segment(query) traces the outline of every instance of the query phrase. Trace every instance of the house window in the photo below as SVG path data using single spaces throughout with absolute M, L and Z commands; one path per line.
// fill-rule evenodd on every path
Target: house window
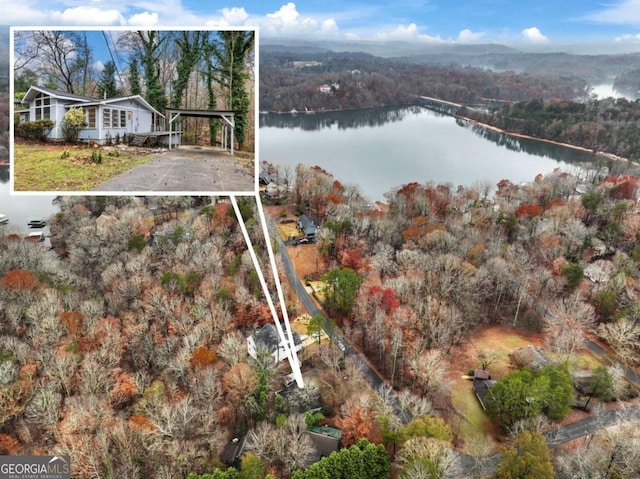
M 35 102 L 35 120 L 49 119 L 51 118 L 50 105 L 51 100 L 49 96 L 41 93 L 36 96 Z
M 122 128 L 126 127 L 126 111 L 122 110 L 120 112 L 120 127 Z
M 110 125 L 114 128 L 116 128 L 120 127 L 119 121 L 120 117 L 119 114 L 119 110 L 113 109 L 111 110 L 112 114 L 112 125 Z
M 85 109 L 85 120 L 87 123 L 87 127 L 90 128 L 95 128 L 96 126 L 96 108 L 94 107 L 90 107 Z
M 105 108 L 103 110 L 103 128 L 110 128 L 111 126 L 111 109 Z

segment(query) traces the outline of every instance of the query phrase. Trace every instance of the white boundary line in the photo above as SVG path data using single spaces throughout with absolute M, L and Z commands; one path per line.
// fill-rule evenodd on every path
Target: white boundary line
M 304 383 L 296 352 L 291 329 L 277 270 L 274 256 L 266 223 L 266 219 L 263 212 L 260 200 L 255 196 L 254 197 L 258 206 L 259 212 L 271 265 L 283 316 L 284 317 L 289 339 L 285 335 L 280 322 L 277 311 L 274 304 L 252 244 L 245 224 L 236 201 L 236 197 L 232 195 L 230 199 L 252 260 L 265 296 L 272 314 L 277 331 L 284 346 L 294 377 L 299 388 L 304 388 Z

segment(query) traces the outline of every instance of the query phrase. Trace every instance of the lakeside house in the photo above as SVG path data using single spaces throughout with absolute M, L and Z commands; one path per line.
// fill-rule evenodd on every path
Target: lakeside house
M 298 227 L 304 235 L 304 237 L 310 240 L 315 238 L 316 233 L 318 228 L 314 220 L 307 216 L 308 215 L 302 214 L 298 219 L 297 223 Z
M 314 458 L 314 462 L 318 461 L 323 457 L 329 456 L 332 452 L 339 451 L 341 447 L 342 430 L 324 425 L 320 426 L 313 426 L 304 432 L 312 441 L 316 454 Z
M 511 357 L 516 366 L 523 368 L 529 367 L 534 370 L 539 371 L 545 367 L 554 363 L 543 349 L 532 345 L 527 346 L 511 352 Z
M 165 130 L 165 116 L 154 108 L 139 95 L 134 95 L 102 99 L 68 93 L 39 86 L 31 86 L 23 98 L 21 102 L 26 107 L 21 112 L 21 118 L 31 122 L 44 119 L 51 119 L 54 125 L 47 137 L 54 140 L 63 140 L 61 124 L 65 114 L 72 108 L 82 108 L 87 126 L 79 131 L 79 139 L 87 141 L 91 140 L 99 144 L 103 144 L 118 137 L 123 138 L 127 135 L 157 134 Z M 179 134 L 175 132 L 175 137 L 172 141 L 173 145 L 179 143 Z M 168 132 L 158 140 L 168 142 Z
M 480 370 L 476 369 L 473 376 L 473 390 L 482 408 L 482 409 L 486 411 L 486 407 L 485 402 L 486 397 L 489 393 L 490 388 L 496 384 L 496 380 L 491 380 L 491 377 L 488 372 L 484 370 Z
M 274 325 L 269 322 L 254 332 L 255 333 L 247 338 L 247 343 L 248 353 L 252 358 L 257 359 L 258 353 L 261 350 L 265 351 L 272 356 L 276 364 L 285 359 L 286 359 L 285 344 L 281 339 Z M 294 331 L 293 336 L 296 353 L 302 349 L 302 338 Z

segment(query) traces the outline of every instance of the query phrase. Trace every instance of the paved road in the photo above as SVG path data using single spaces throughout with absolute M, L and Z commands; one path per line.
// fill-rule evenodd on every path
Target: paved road
M 567 442 L 587 435 L 595 432 L 601 429 L 613 426 L 622 423 L 634 420 L 640 419 L 640 406 L 634 406 L 616 410 L 606 410 L 599 416 L 591 416 L 584 419 L 566 425 L 555 430 L 547 434 L 548 445 L 552 448 L 557 447 Z
M 609 362 L 610 356 L 608 352 L 599 345 L 599 344 L 589 340 L 585 340 L 584 346 L 591 352 L 602 359 L 605 364 Z M 626 378 L 640 387 L 640 374 L 634 369 L 624 365 L 622 365 Z M 542 307 L 535 303 L 531 305 L 533 309 L 537 311 L 545 317 L 557 323 L 558 318 L 545 308 Z
M 384 379 L 369 365 L 365 357 L 358 352 L 352 345 L 331 322 L 325 321 L 323 328 L 325 332 L 332 340 L 336 344 L 343 350 L 345 357 L 349 356 L 359 363 L 363 376 L 369 385 L 377 392 L 385 383 Z M 285 273 L 294 292 L 304 307 L 311 316 L 320 314 L 327 318 L 326 313 L 319 308 L 313 300 L 302 282 L 296 272 L 284 242 L 278 235 L 276 235 L 283 265 Z M 398 418 L 406 424 L 411 418 L 401 412 L 397 398 L 392 393 L 391 398 L 391 407 Z M 309 247 L 306 245 L 300 245 L 297 247 Z
M 214 149 L 202 147 L 188 147 L 184 146 L 157 155 L 150 161 L 116 177 L 98 186 L 94 191 L 149 192 L 206 192 L 211 194 L 226 193 L 254 193 L 255 189 L 254 174 L 232 157 L 218 149 Z

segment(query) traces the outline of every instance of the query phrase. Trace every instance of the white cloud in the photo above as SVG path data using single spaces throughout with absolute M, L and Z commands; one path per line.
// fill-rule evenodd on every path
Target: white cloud
M 50 17 L 54 23 L 58 23 L 68 25 L 103 25 L 126 24 L 125 19 L 118 10 L 112 9 L 106 10 L 95 7 L 90 7 L 80 6 L 66 9 L 62 12 L 51 12 Z
M 302 16 L 298 11 L 295 3 L 291 2 L 281 6 L 278 10 L 263 17 L 258 17 L 252 22 L 260 27 L 260 33 L 266 36 L 299 36 L 324 38 L 331 37 L 336 37 L 339 33 L 339 29 L 336 21 L 332 18 L 321 19 L 308 16 Z M 248 18 L 246 24 L 251 23 Z
M 27 0 L 18 2 L 13 0 L 0 0 L 0 11 L 2 11 L 3 23 L 6 25 L 43 25 L 50 21 L 48 12 L 37 5 L 33 1 Z
M 104 70 L 105 66 L 104 63 L 100 60 L 98 60 L 93 63 L 93 67 L 96 71 L 101 72 Z
M 606 6 L 603 10 L 586 15 L 579 19 L 599 23 L 625 25 L 640 25 L 640 0 L 619 0 L 613 4 Z
M 222 12 L 223 18 L 229 25 L 242 26 L 248 20 L 249 16 L 244 8 L 232 7 L 234 8 L 223 8 Z
M 130 17 L 127 22 L 128 25 L 145 26 L 153 26 L 157 25 L 159 20 L 157 12 L 150 13 L 145 11 L 145 12 L 135 14 Z
M 432 43 L 444 43 L 448 41 L 443 39 L 439 36 L 432 36 L 419 33 L 417 25 L 414 23 L 407 25 L 398 25 L 394 30 L 375 33 L 375 39 L 386 41 L 404 41 L 411 42 L 420 41 Z
M 522 31 L 522 38 L 526 41 L 530 43 L 540 44 L 544 44 L 549 43 L 549 39 L 544 35 L 541 32 L 537 27 L 530 27 Z
M 469 29 L 465 29 L 459 32 L 458 41 L 462 43 L 474 43 L 479 41 L 485 36 L 484 32 L 474 32 Z
M 615 42 L 620 43 L 636 43 L 640 42 L 640 34 L 630 35 L 632 34 L 626 34 L 628 35 L 624 35 L 615 38 Z
M 288 4 L 284 5 L 277 11 L 266 15 L 267 19 L 273 19 L 275 23 L 280 23 L 286 26 L 295 26 L 298 22 L 300 15 L 294 2 L 289 2 Z M 307 19 L 308 22 L 311 19 Z

